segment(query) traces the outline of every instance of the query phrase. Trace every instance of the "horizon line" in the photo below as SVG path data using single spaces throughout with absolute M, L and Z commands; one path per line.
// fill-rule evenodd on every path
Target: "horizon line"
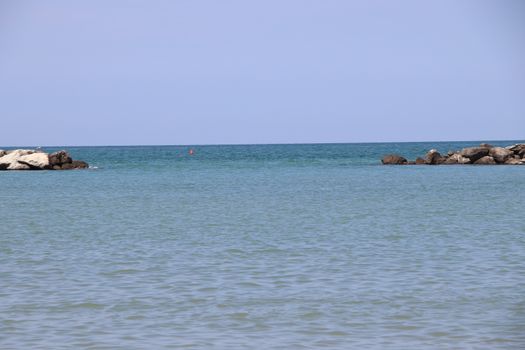
M 11 148 L 20 147 L 49 148 L 72 147 L 164 147 L 173 146 L 177 147 L 204 146 L 253 146 L 276 145 L 327 145 L 350 144 L 384 144 L 407 143 L 439 143 L 462 142 L 499 142 L 512 141 L 525 142 L 525 139 L 494 139 L 490 140 L 486 139 L 480 139 L 476 140 L 443 140 L 439 141 L 435 140 L 425 141 L 376 141 L 354 142 L 296 142 L 284 143 L 280 142 L 272 143 L 207 143 L 198 144 L 200 143 L 192 144 L 116 144 L 110 145 L 106 144 L 84 145 L 54 145 L 32 146 L 27 145 L 11 146 L 0 146 L 0 147 Z

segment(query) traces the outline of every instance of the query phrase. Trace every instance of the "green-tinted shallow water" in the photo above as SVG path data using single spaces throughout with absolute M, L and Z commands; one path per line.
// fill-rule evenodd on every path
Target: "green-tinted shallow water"
M 525 348 L 525 166 L 380 166 L 378 160 L 384 153 L 397 152 L 414 158 L 437 144 L 409 143 L 403 144 L 279 145 L 265 146 L 194 146 L 196 154 L 190 158 L 187 147 L 117 147 L 69 148 L 74 158 L 85 160 L 98 169 L 61 172 L 0 172 L 0 349 L 166 349 L 177 348 L 212 349 L 425 349 L 448 348 L 517 349 Z M 477 143 L 443 143 L 436 146 L 442 152 Z

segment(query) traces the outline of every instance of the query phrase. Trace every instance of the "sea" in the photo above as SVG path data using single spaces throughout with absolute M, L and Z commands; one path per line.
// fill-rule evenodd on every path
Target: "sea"
M 385 166 L 379 161 L 384 154 L 397 153 L 413 160 L 433 147 L 444 153 L 483 142 L 466 142 L 328 144 L 66 147 L 74 159 L 85 160 L 92 166 L 86 170 L 56 171 L 0 172 L 0 349 L 257 349 L 525 349 L 525 166 Z M 490 141 L 503 147 L 521 141 Z M 47 152 L 65 147 L 42 147 Z

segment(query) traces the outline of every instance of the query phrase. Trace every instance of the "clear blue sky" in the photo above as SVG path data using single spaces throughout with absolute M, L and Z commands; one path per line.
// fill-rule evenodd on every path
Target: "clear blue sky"
M 431 1 L 351 0 L 169 1 L 47 0 L 0 0 L 0 131 L 0 145 L 80 145 L 346 142 L 525 139 L 525 0 L 439 0 Z

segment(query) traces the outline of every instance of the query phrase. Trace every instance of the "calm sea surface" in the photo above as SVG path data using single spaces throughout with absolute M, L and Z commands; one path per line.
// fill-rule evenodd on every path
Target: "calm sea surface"
M 397 152 L 412 158 L 434 147 L 443 152 L 478 143 L 338 144 L 314 145 L 191 146 L 196 154 L 188 156 L 189 146 L 68 148 L 74 158 L 88 161 L 95 168 L 83 171 L 0 172 L 0 349 L 399 349 L 524 349 L 525 341 L 525 166 L 381 166 L 378 159 L 385 153 Z M 496 143 L 507 146 L 515 141 Z

